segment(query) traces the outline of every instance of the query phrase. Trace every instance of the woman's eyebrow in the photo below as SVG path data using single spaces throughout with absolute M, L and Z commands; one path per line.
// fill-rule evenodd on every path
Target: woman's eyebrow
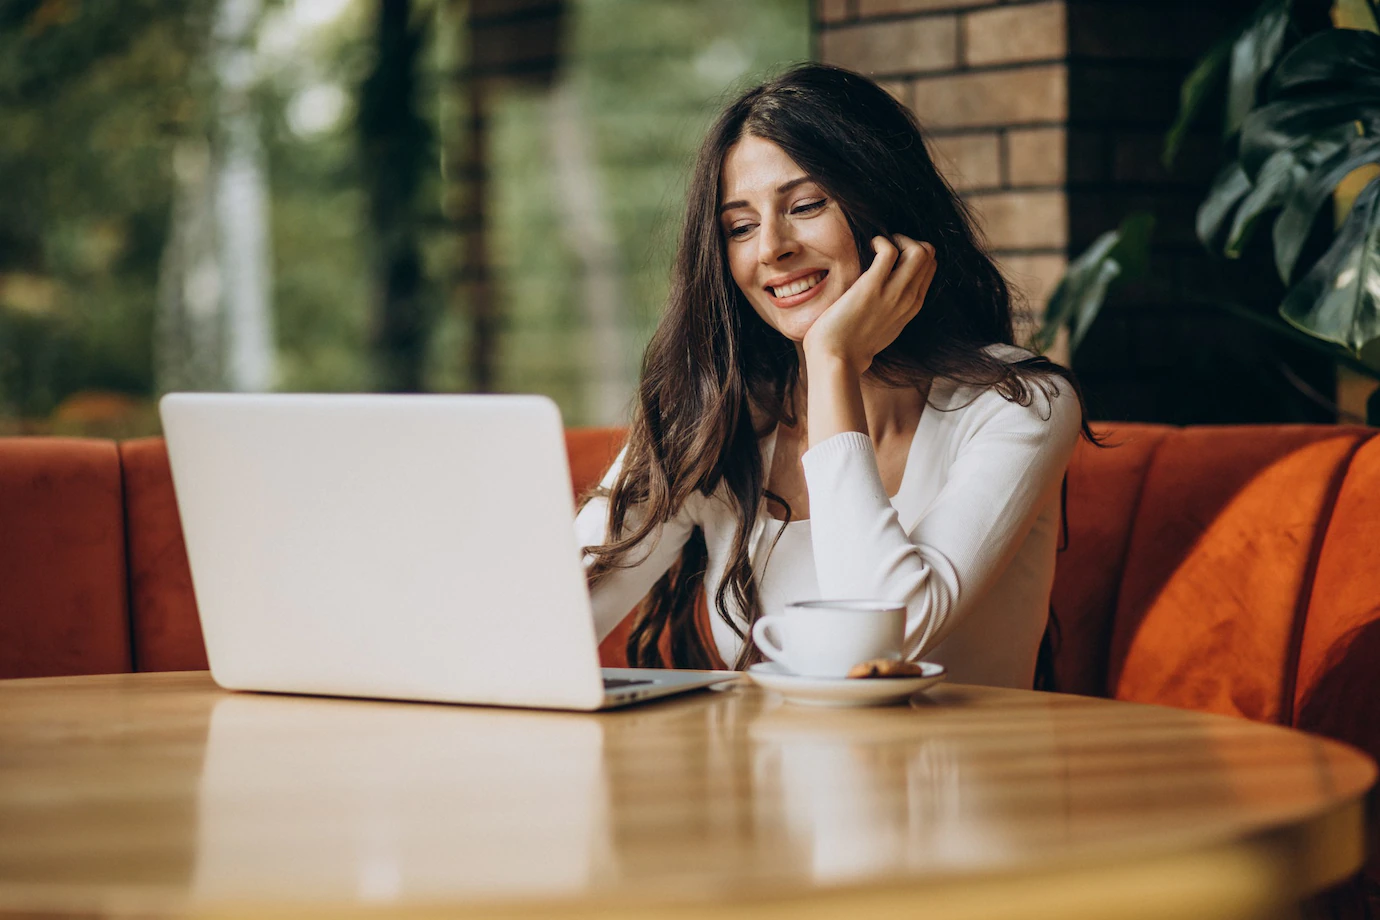
M 776 189 L 777 194 L 783 194 L 804 183 L 812 181 L 810 176 L 802 176 L 801 177 L 791 180 L 783 184 Z M 735 208 L 748 206 L 747 200 L 737 200 L 722 204 L 719 209 L 720 215 L 724 212 Z

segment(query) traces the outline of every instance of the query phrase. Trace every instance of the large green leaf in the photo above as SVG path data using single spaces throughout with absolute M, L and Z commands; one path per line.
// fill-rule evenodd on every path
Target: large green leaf
M 1358 197 L 1347 220 L 1343 224 L 1326 253 L 1286 296 L 1280 308 L 1280 315 L 1302 330 L 1323 339 L 1341 344 L 1357 355 L 1368 341 L 1380 337 L 1380 179 L 1368 184 Z
M 1304 138 L 1350 122 L 1359 122 L 1365 134 L 1380 133 L 1380 35 L 1353 30 L 1333 29 L 1308 37 L 1280 61 L 1271 78 L 1266 103 L 1250 113 L 1242 124 L 1240 154 L 1243 169 L 1253 180 L 1271 156 Z
M 1180 88 L 1180 105 L 1175 120 L 1166 135 L 1161 160 L 1166 169 L 1172 169 L 1188 130 L 1198 116 L 1214 88 L 1227 70 L 1233 44 L 1240 33 L 1239 29 L 1218 40 L 1185 79 Z
M 1237 160 L 1231 160 L 1217 175 L 1206 197 L 1198 209 L 1195 229 L 1198 238 L 1209 251 L 1216 251 L 1218 238 L 1237 206 L 1251 192 L 1252 184 Z
M 1344 88 L 1380 91 L 1380 34 L 1348 29 L 1330 29 L 1309 36 L 1280 61 L 1270 81 L 1267 92 L 1268 99 L 1275 100 L 1295 95 Z
M 1262 78 L 1276 62 L 1281 51 L 1290 17 L 1290 0 L 1266 0 L 1257 10 L 1249 24 L 1232 45 L 1228 81 L 1228 90 L 1223 135 L 1229 137 L 1237 132 L 1257 101 L 1257 89 Z
M 1369 163 L 1380 163 L 1380 137 L 1369 136 L 1354 139 L 1315 168 L 1293 191 L 1283 210 L 1274 223 L 1273 236 L 1276 265 L 1281 279 L 1287 284 L 1291 282 L 1298 257 L 1310 233 L 1319 210 L 1332 196 L 1339 183 L 1354 170 Z
M 1179 110 L 1174 121 L 1166 135 L 1162 161 L 1166 169 L 1172 169 L 1188 130 L 1201 113 L 1223 76 L 1227 77 L 1227 113 L 1223 128 L 1224 137 L 1234 134 L 1255 102 L 1259 81 L 1279 56 L 1289 19 L 1290 0 L 1263 0 L 1257 9 L 1219 39 L 1198 62 L 1181 85 Z
M 1380 134 L 1380 91 L 1357 91 L 1318 92 L 1311 98 L 1289 98 L 1271 102 L 1258 108 L 1249 115 L 1242 129 L 1240 144 L 1240 162 L 1245 173 L 1254 180 L 1270 157 L 1301 142 L 1329 131 L 1343 130 L 1347 125 L 1358 123 L 1363 134 Z
M 1290 146 L 1275 152 L 1262 166 L 1251 190 L 1241 202 L 1224 246 L 1224 254 L 1229 258 L 1239 258 L 1258 221 L 1265 213 L 1281 207 L 1318 166 L 1346 146 L 1358 134 L 1354 122 L 1326 130 L 1317 136 L 1300 138 Z
M 1142 277 L 1148 272 L 1150 240 L 1154 224 L 1154 216 L 1144 212 L 1136 212 L 1127 216 L 1116 230 L 1101 234 L 1087 250 L 1071 262 L 1064 276 L 1056 287 L 1046 307 L 1044 322 L 1031 343 L 1036 350 L 1045 352 L 1053 343 L 1061 327 L 1070 326 L 1070 352 L 1076 351 L 1102 306 L 1110 285 L 1118 279 L 1126 280 Z

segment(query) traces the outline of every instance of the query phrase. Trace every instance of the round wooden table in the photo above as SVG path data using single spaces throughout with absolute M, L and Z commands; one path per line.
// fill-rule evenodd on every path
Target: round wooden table
M 1376 777 L 1372 762 L 1346 746 L 1276 727 L 1176 710 L 1078 697 L 949 685 L 896 708 L 827 710 L 797 706 L 746 685 L 595 715 L 224 693 L 203 673 L 185 673 L 0 681 L 0 912 L 116 916 L 409 916 L 713 918 L 935 917 L 956 918 L 1267 916 L 1356 871 L 1363 859 L 1363 796 Z

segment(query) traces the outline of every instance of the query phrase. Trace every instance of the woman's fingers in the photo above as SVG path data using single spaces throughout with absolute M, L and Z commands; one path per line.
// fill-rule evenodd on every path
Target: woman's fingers
M 898 248 L 889 240 L 884 237 L 876 236 L 871 241 L 874 257 L 872 263 L 858 280 L 869 286 L 872 291 L 883 292 L 899 257 Z
M 896 298 L 900 297 L 902 293 L 911 283 L 926 261 L 926 250 L 923 244 L 897 233 L 895 239 L 899 254 L 888 281 L 887 293 Z
M 845 357 L 864 370 L 879 352 L 889 345 L 920 309 L 935 271 L 934 246 L 898 234 L 892 240 L 880 236 L 872 238 L 873 262 L 841 298 L 822 313 L 807 332 L 803 343 L 807 352 L 819 352 Z
M 937 268 L 934 246 L 926 241 L 918 244 L 921 251 L 918 257 L 919 264 L 916 272 L 907 286 L 903 298 L 908 301 L 915 301 L 915 309 L 918 310 L 935 276 Z
M 896 268 L 892 274 L 891 281 L 894 286 L 887 292 L 898 313 L 904 317 L 903 322 L 907 322 L 917 314 L 936 271 L 935 249 L 931 243 L 917 241 L 899 234 L 896 236 L 901 252 Z

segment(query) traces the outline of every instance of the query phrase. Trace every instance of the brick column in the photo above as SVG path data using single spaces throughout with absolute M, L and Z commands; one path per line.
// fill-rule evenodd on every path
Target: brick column
M 1258 0 L 1131 0 L 815 0 L 816 57 L 871 75 L 915 112 L 932 141 L 937 164 L 978 214 L 994 254 L 1030 310 L 1023 328 L 1039 316 L 1071 253 L 1077 254 L 1132 209 L 1153 209 L 1159 220 L 1151 273 L 1210 292 L 1212 288 L 1268 312 L 1283 294 L 1269 264 L 1229 264 L 1207 258 L 1193 235 L 1194 215 L 1218 163 L 1218 116 L 1204 117 L 1171 175 L 1159 162 L 1164 136 L 1177 111 L 1179 86 L 1196 59 Z M 1330 391 L 1330 366 L 1310 353 L 1244 327 L 1240 320 L 1216 318 L 1143 289 L 1124 288 L 1115 294 L 1074 361 L 1097 417 L 1190 422 L 1326 420 L 1326 413 L 1302 399 L 1279 371 L 1285 365 L 1325 395 Z
M 1006 6 L 993 0 L 820 0 L 817 6 L 817 52 L 820 59 L 871 75 L 915 112 L 929 136 L 937 165 L 978 215 L 991 247 L 1009 280 L 1037 315 L 1066 265 L 1069 242 L 1067 152 L 1070 93 L 1065 0 Z

